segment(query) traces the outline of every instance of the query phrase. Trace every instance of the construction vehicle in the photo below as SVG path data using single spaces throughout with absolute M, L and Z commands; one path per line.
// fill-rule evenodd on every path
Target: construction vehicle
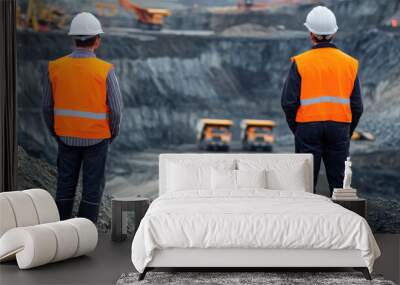
M 290 5 L 295 4 L 299 2 L 299 0 L 277 0 L 261 1 L 257 2 L 254 0 L 241 0 L 237 1 L 237 9 L 242 10 L 257 10 L 262 9 L 271 8 L 284 5 Z
M 240 128 L 241 126 L 241 134 L 242 146 L 244 150 L 256 150 L 260 149 L 262 150 L 271 152 L 273 148 L 274 141 L 274 137 L 273 130 L 276 125 L 275 121 L 269 120 L 260 120 L 246 119 L 241 121 Z
M 255 0 L 239 0 L 237 3 L 237 9 L 242 10 L 248 10 L 246 11 L 257 9 L 263 9 L 267 8 L 268 4 L 264 3 L 256 3 Z
M 374 141 L 375 139 L 374 135 L 372 133 L 364 131 L 354 131 L 352 135 L 351 140 L 358 141 Z
M 399 31 L 400 25 L 400 10 L 399 10 L 390 17 L 392 18 L 387 19 L 384 23 L 385 30 L 386 29 L 392 30 L 396 30 Z
M 394 28 L 398 28 L 399 26 L 399 20 L 395 18 L 391 19 L 391 27 Z
M 111 17 L 115 16 L 118 12 L 118 6 L 112 3 L 97 2 L 96 5 L 97 14 L 102 17 Z
M 164 18 L 170 16 L 171 14 L 170 10 L 168 9 L 144 8 L 143 8 L 136 4 L 128 0 L 118 0 L 121 7 L 122 7 L 127 11 L 132 12 L 136 14 L 138 23 L 140 28 L 146 29 L 157 30 L 161 30 L 163 26 L 164 22 Z
M 230 147 L 232 136 L 231 128 L 233 125 L 233 120 L 217 119 L 199 119 L 197 126 L 197 141 L 199 149 L 212 150 L 217 150 L 228 151 Z
M 48 31 L 54 29 L 64 29 L 66 25 L 69 21 L 69 16 L 64 13 L 63 11 L 58 8 L 44 5 L 43 0 L 29 0 L 28 5 L 27 11 L 25 15 L 21 13 L 20 7 L 17 8 L 17 27 L 21 29 L 31 28 L 37 32 L 44 31 Z
M 237 5 L 238 9 L 250 9 L 255 5 L 254 0 L 241 0 L 237 2 Z

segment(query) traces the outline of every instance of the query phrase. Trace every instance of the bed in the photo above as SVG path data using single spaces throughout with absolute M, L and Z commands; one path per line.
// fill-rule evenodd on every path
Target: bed
M 141 273 L 138 279 L 143 279 L 147 271 L 157 268 L 206 268 L 229 267 L 244 271 L 248 268 L 295 267 L 350 267 L 362 271 L 366 279 L 370 279 L 374 261 L 379 257 L 380 252 L 369 226 L 364 218 L 334 203 L 328 198 L 313 193 L 313 160 L 310 154 L 161 154 L 159 158 L 159 198 L 155 199 L 140 224 L 132 244 L 132 261 L 136 269 Z

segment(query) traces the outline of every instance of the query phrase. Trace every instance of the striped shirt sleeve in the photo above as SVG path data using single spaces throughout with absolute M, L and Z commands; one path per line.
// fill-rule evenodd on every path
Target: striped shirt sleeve
M 122 116 L 123 103 L 121 94 L 117 77 L 116 78 L 115 70 L 111 69 L 108 74 L 106 83 L 107 85 L 107 102 L 110 112 L 109 121 L 112 139 L 111 140 L 115 139 L 119 135 L 120 124 Z
M 45 122 L 46 125 L 53 136 L 56 136 L 54 129 L 54 102 L 52 92 L 51 81 L 50 83 L 48 71 L 47 71 L 44 79 L 43 82 L 43 89 L 42 108 L 43 118 Z

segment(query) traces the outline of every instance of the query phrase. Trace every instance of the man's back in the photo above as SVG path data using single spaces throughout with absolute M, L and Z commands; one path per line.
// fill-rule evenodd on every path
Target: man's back
M 49 78 L 51 82 L 54 105 L 55 131 L 56 135 L 61 136 L 74 137 L 92 139 L 101 139 L 110 138 L 111 134 L 108 119 L 109 109 L 107 105 L 107 90 L 106 81 L 112 65 L 95 57 L 78 58 L 66 56 L 49 63 Z
M 352 119 L 350 107 L 350 99 L 356 78 L 358 69 L 358 61 L 345 53 L 334 47 L 326 47 L 322 48 L 314 48 L 291 59 L 296 63 L 298 71 L 301 77 L 300 103 L 301 105 L 297 113 L 296 122 L 307 122 L 326 121 L 345 122 L 350 123 Z

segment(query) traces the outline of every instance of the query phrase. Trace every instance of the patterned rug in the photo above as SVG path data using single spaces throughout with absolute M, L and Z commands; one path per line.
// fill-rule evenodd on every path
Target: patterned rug
M 391 281 L 385 280 L 380 276 L 373 275 L 373 281 L 366 280 L 361 273 L 357 272 L 266 272 L 148 272 L 144 280 L 138 282 L 138 273 L 132 273 L 122 274 L 116 284 L 119 285 L 139 285 L 153 284 L 162 285 L 166 284 L 173 285 L 200 284 L 225 285 L 253 285 L 257 284 L 276 285 L 296 285 L 301 284 L 314 285 L 356 285 L 360 284 L 377 285 L 396 285 Z

